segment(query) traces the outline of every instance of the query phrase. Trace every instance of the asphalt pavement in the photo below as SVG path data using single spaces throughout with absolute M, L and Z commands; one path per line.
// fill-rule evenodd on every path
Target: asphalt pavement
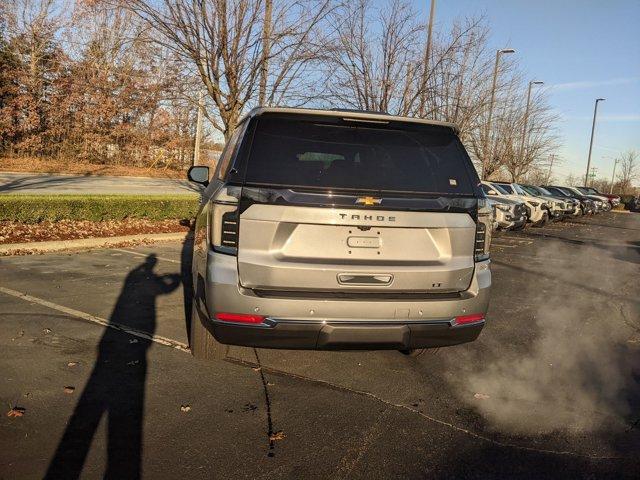
M 187 352 L 183 273 L 189 270 L 189 245 L 167 244 L 76 253 L 0 258 L 0 400 L 6 409 L 19 408 L 0 419 L 0 478 L 476 478 L 638 478 L 640 460 L 640 214 L 612 213 L 494 236 L 492 249 L 493 295 L 486 328 L 476 342 L 413 358 L 394 352 L 320 352 L 232 348 L 227 361 L 198 362 Z
M 40 194 L 44 195 L 59 194 L 186 194 L 199 192 L 199 186 L 185 179 L 133 177 L 107 176 L 73 175 L 38 173 L 20 173 L 0 172 L 0 193 Z

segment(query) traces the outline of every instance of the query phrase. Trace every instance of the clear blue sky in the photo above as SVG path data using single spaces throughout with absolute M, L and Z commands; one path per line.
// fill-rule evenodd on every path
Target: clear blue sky
M 594 101 L 599 96 L 607 99 L 600 103 L 591 165 L 598 168 L 598 176 L 611 176 L 614 156 L 630 149 L 640 150 L 640 0 L 436 0 L 436 27 L 447 29 L 454 18 L 483 14 L 491 30 L 491 43 L 494 48 L 510 47 L 516 49 L 522 67 L 531 79 L 542 79 L 550 89 L 552 106 L 562 118 L 559 127 L 563 145 L 559 153 L 563 163 L 555 172 L 561 178 L 570 172 L 583 175 L 585 171 Z M 427 20 L 429 0 L 412 0 Z

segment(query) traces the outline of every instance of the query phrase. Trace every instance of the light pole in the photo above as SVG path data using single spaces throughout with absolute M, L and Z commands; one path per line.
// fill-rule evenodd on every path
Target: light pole
M 614 164 L 610 189 L 610 192 L 608 193 L 612 194 L 614 183 L 616 167 L 620 160 L 619 159 L 615 159 Z
M 525 150 L 525 146 L 527 135 L 528 119 L 529 115 L 530 101 L 532 86 L 535 85 L 541 85 L 545 82 L 541 81 L 530 81 L 528 87 L 528 91 L 526 105 L 523 122 L 523 129 L 520 149 L 519 153 L 522 161 L 524 160 Z
M 585 178 L 585 186 L 588 185 L 590 166 L 592 150 L 596 120 L 597 113 L 598 107 L 598 102 L 606 100 L 603 98 L 597 98 L 595 101 L 594 111 L 593 118 L 591 134 L 588 158 L 587 168 Z
M 504 49 L 496 50 L 496 57 L 494 67 L 492 85 L 490 100 L 488 117 L 485 134 L 485 154 L 483 159 L 481 177 L 484 178 L 485 173 L 488 161 L 491 155 L 490 133 L 496 89 L 499 62 L 501 54 L 506 54 L 515 53 L 515 49 L 508 48 Z

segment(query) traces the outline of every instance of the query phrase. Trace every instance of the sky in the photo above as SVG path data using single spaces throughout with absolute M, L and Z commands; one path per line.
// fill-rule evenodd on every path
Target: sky
M 640 0 L 436 0 L 435 28 L 446 30 L 456 18 L 484 15 L 491 32 L 491 45 L 495 48 L 514 48 L 520 64 L 530 79 L 541 80 L 549 90 L 551 106 L 560 117 L 559 129 L 562 145 L 558 152 L 561 164 L 554 168 L 554 176 L 562 181 L 568 173 L 585 175 L 595 98 L 601 97 L 607 100 L 599 103 L 591 165 L 596 167 L 598 177 L 611 178 L 614 158 L 627 150 L 634 149 L 640 153 Z M 430 0 L 411 0 L 427 20 Z

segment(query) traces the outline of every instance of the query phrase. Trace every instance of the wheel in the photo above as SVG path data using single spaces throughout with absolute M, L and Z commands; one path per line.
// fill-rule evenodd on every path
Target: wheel
M 400 350 L 401 353 L 407 356 L 412 357 L 417 357 L 427 352 L 431 354 L 436 354 L 439 350 L 439 346 L 434 348 L 412 349 Z
M 549 217 L 547 212 L 544 212 L 543 217 L 540 221 L 537 222 L 532 224 L 532 226 L 539 228 L 544 226 L 549 220 Z
M 195 358 L 205 360 L 221 360 L 226 358 L 229 349 L 228 345 L 222 344 L 216 340 L 213 336 L 204 326 L 198 315 L 194 299 L 191 316 L 190 345 L 191 353 Z

